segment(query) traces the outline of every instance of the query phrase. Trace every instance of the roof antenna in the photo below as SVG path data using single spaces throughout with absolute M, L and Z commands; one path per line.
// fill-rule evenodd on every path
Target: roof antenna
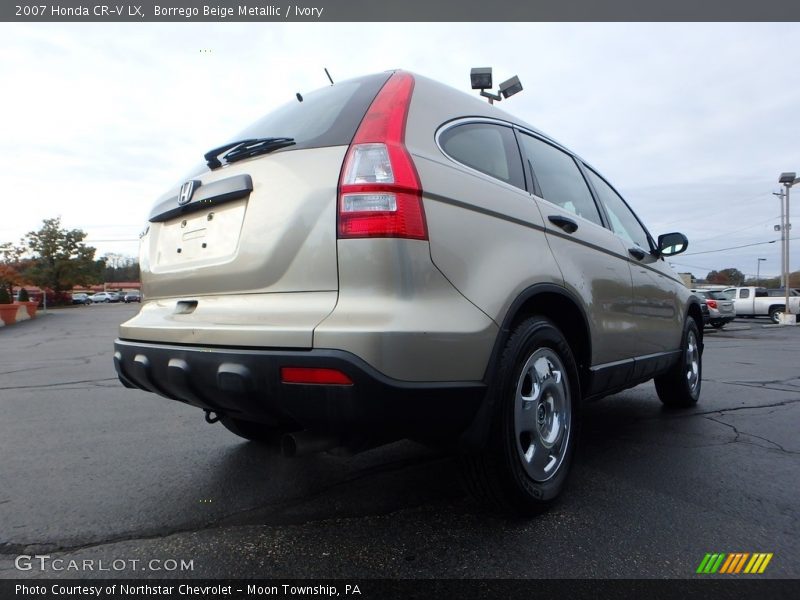
M 301 94 L 299 92 L 295 94 L 298 101 L 299 102 L 303 102 L 303 98 Z
M 325 73 L 330 82 L 331 85 L 334 85 L 334 82 L 329 73 L 327 69 L 328 68 L 324 68 Z

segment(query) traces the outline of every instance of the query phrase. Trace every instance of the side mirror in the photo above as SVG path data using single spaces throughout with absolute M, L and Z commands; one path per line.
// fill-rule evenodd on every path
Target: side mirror
M 671 256 L 679 254 L 685 251 L 688 247 L 688 239 L 684 234 L 677 232 L 664 234 L 659 236 L 657 245 L 659 253 L 664 256 Z

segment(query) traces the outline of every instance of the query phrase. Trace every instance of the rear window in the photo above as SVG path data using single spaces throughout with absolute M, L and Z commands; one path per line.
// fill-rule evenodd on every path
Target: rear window
M 391 73 L 381 73 L 341 82 L 302 95 L 303 101 L 295 99 L 269 113 L 235 136 L 230 141 L 253 138 L 272 137 L 289 137 L 295 139 L 295 144 L 286 150 L 345 145 L 350 144 L 360 123 L 371 103 Z
M 512 128 L 491 123 L 480 122 L 458 125 L 443 132 L 439 139 L 443 151 L 453 159 L 471 168 L 524 190 L 525 186 L 521 160 Z

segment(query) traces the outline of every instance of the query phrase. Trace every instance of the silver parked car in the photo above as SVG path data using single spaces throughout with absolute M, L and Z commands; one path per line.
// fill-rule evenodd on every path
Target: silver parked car
M 98 292 L 88 297 L 91 303 L 106 303 L 119 302 L 120 300 L 119 294 L 115 292 Z
M 692 290 L 692 293 L 699 297 L 705 303 L 709 310 L 709 324 L 716 329 L 721 329 L 728 323 L 734 320 L 737 314 L 734 306 L 734 302 L 728 298 L 721 292 L 710 290 Z
M 530 515 L 548 505 L 562 491 L 574 453 L 580 404 L 655 378 L 659 398 L 668 406 L 687 407 L 697 402 L 701 388 L 703 319 L 700 304 L 664 260 L 689 245 L 682 233 L 669 233 L 654 239 L 617 191 L 587 162 L 524 122 L 473 97 L 411 72 L 393 71 L 345 81 L 302 96 L 264 117 L 229 142 L 206 153 L 204 163 L 154 203 L 141 247 L 143 304 L 137 316 L 122 324 L 115 346 L 115 365 L 122 383 L 194 405 L 235 433 L 250 440 L 279 441 L 286 455 L 343 447 L 355 451 L 404 436 L 463 449 L 467 486 L 477 495 L 511 511 Z

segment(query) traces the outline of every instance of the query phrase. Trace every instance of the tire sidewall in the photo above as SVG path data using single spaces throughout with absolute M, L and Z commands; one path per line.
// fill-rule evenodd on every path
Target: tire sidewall
M 702 357 L 702 339 L 696 323 L 693 318 L 687 318 L 682 344 L 681 361 L 680 365 L 682 369 L 685 367 L 688 348 L 689 331 L 693 331 L 695 336 L 695 341 L 698 346 L 698 383 L 694 391 L 691 390 L 685 377 L 685 373 L 681 369 L 683 386 L 687 396 L 692 398 L 695 404 L 699 399 L 702 387 L 703 364 Z
M 510 495 L 523 510 L 545 505 L 555 499 L 564 487 L 569 472 L 577 441 L 579 417 L 580 394 L 577 369 L 572 353 L 564 337 L 551 321 L 543 318 L 533 318 L 525 321 L 517 328 L 503 354 L 498 383 L 498 409 L 499 425 L 495 431 L 500 438 L 494 442 L 502 448 L 502 464 L 506 473 Z M 536 350 L 543 347 L 549 348 L 557 354 L 563 364 L 569 392 L 571 410 L 569 436 L 566 452 L 556 473 L 546 481 L 534 481 L 527 473 L 518 455 L 514 420 L 517 384 L 526 361 Z

